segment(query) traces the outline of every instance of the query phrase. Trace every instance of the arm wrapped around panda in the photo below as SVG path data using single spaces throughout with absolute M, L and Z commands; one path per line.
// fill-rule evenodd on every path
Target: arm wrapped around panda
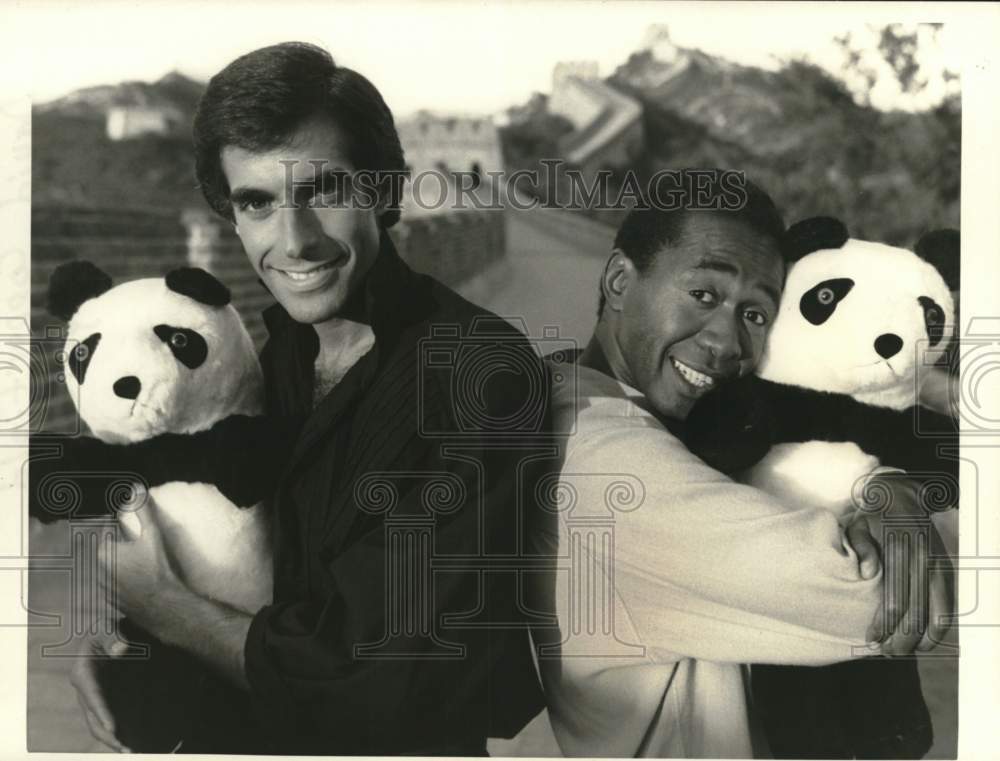
M 231 305 L 229 291 L 207 271 L 182 267 L 164 277 L 133 281 L 111 288 L 111 279 L 91 263 L 76 261 L 59 266 L 50 279 L 49 312 L 69 322 L 64 373 L 82 417 L 97 437 L 32 436 L 29 503 L 31 514 L 45 521 L 69 517 L 92 517 L 114 513 L 115 485 L 133 481 L 152 488 L 170 482 L 207 483 L 215 486 L 238 507 L 249 507 L 268 497 L 274 487 L 297 432 L 297 424 L 252 413 L 262 409 L 262 376 L 250 338 Z M 199 376 L 200 367 L 232 367 L 226 375 Z M 169 386 L 172 397 L 155 396 Z M 157 376 L 153 364 L 165 371 Z

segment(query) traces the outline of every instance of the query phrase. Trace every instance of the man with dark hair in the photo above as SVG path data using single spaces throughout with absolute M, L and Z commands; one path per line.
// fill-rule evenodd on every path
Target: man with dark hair
M 931 626 L 896 629 L 900 609 L 920 620 L 918 593 L 901 600 L 883 586 L 877 549 L 861 518 L 842 528 L 827 510 L 793 507 L 714 471 L 684 446 L 684 422 L 700 397 L 754 370 L 776 313 L 784 278 L 781 220 L 768 196 L 748 183 L 747 205 L 737 211 L 636 209 L 625 219 L 601 278 L 603 307 L 591 341 L 574 364 L 551 362 L 555 374 L 577 373 L 576 395 L 557 388 L 553 395 L 554 428 L 561 437 L 562 461 L 558 481 L 573 503 L 553 522 L 535 527 L 533 548 L 541 555 L 572 560 L 570 568 L 534 579 L 534 607 L 555 613 L 559 626 L 535 628 L 535 636 L 550 718 L 561 748 L 566 755 L 745 758 L 763 754 L 747 702 L 747 663 L 823 664 L 871 653 L 867 646 L 883 614 L 893 635 L 881 646 L 884 653 L 901 654 L 938 640 L 942 628 L 932 615 Z M 867 479 L 891 493 L 894 506 L 924 516 L 911 484 L 875 470 Z M 614 524 L 602 541 L 594 536 L 600 521 Z M 905 561 L 890 553 L 883 560 L 887 569 Z M 914 562 L 912 572 L 917 579 L 927 566 Z
M 547 429 L 547 387 L 531 378 L 487 373 L 476 393 L 477 421 L 458 415 L 462 391 L 445 371 L 430 372 L 420 352 L 436 325 L 448 327 L 451 352 L 494 346 L 546 377 L 525 336 L 427 276 L 414 273 L 399 257 L 386 231 L 399 219 L 399 176 L 405 164 L 391 113 L 372 83 L 310 44 L 286 43 L 254 51 L 236 60 L 211 79 L 197 111 L 194 128 L 197 176 L 208 203 L 235 226 L 251 265 L 278 303 L 264 313 L 270 336 L 261 356 L 266 382 L 268 421 L 293 434 L 272 442 L 244 419 L 248 464 L 237 476 L 253 481 L 277 458 L 280 476 L 270 502 L 274 534 L 274 601 L 251 617 L 192 594 L 174 573 L 154 526 L 118 551 L 117 596 L 126 616 L 166 644 L 192 653 L 249 699 L 261 745 L 247 747 L 246 737 L 194 738 L 180 750 L 337 754 L 483 755 L 488 736 L 511 737 L 541 709 L 541 697 L 515 587 L 506 573 L 486 572 L 484 557 L 515 555 L 521 548 L 517 511 L 532 488 L 519 464 L 532 438 Z M 212 458 L 225 429 L 190 436 L 188 456 Z M 105 714 L 95 682 L 82 677 L 79 688 L 89 708 Z M 530 405 L 538 411 L 522 429 L 510 430 L 511 414 Z M 489 364 L 497 353 L 486 350 L 481 360 Z M 369 196 L 357 184 L 367 176 Z
M 682 204 L 674 204 L 667 208 L 647 206 L 627 215 L 618 229 L 612 249 L 628 252 L 629 258 L 639 273 L 646 273 L 658 254 L 664 247 L 676 245 L 682 235 L 686 220 L 693 215 L 706 214 L 708 209 L 692 209 Z M 754 183 L 747 181 L 737 182 L 732 178 L 727 184 L 727 192 L 740 194 L 741 202 L 735 208 L 727 209 L 726 217 L 746 223 L 749 228 L 776 241 L 780 240 L 785 229 L 781 215 L 770 196 Z M 671 184 L 673 193 L 683 197 L 687 173 L 681 169 Z M 599 286 L 598 317 L 604 313 L 605 296 L 602 282 Z M 702 188 L 707 193 L 719 193 L 718 183 L 713 187 Z M 710 176 L 706 170 L 698 170 L 698 177 L 703 178 Z M 722 172 L 716 171 L 718 177 Z
M 199 185 L 210 207 L 230 221 L 236 222 L 230 183 L 224 169 L 222 151 L 227 146 L 236 146 L 251 152 L 261 152 L 285 145 L 304 122 L 321 116 L 335 121 L 354 167 L 379 174 L 386 182 L 381 227 L 389 229 L 400 219 L 399 205 L 405 162 L 392 114 L 376 88 L 366 78 L 351 69 L 336 65 L 327 51 L 304 43 L 287 43 L 255 51 L 237 59 L 210 81 L 209 90 L 200 102 L 194 124 L 195 169 Z

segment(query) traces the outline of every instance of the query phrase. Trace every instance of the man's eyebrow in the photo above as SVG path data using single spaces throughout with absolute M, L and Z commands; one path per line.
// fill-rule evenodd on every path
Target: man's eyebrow
M 735 275 L 739 275 L 739 270 L 735 265 L 728 261 L 708 257 L 700 259 L 694 266 L 693 269 L 701 269 L 722 272 Z
M 735 275 L 739 275 L 739 269 L 736 265 L 729 261 L 710 257 L 705 257 L 700 260 L 694 265 L 693 269 L 715 271 Z M 761 290 L 771 299 L 775 306 L 780 305 L 780 294 L 777 289 L 765 282 L 758 282 L 753 285 Z
M 328 192 L 334 189 L 341 191 L 346 190 L 347 184 L 350 180 L 350 174 L 347 170 L 337 167 L 328 167 L 311 178 L 300 180 L 294 183 L 294 193 L 309 196 L 318 192 Z
M 230 191 L 230 201 L 235 204 L 239 204 L 251 200 L 273 200 L 273 196 L 270 192 L 251 187 L 244 186 L 240 186 Z

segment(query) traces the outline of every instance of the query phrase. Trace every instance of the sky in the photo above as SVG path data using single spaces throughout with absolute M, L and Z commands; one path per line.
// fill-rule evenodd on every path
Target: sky
M 93 0 L 87 3 L 39 0 L 17 4 L 17 20 L 27 30 L 12 41 L 23 48 L 14 53 L 30 64 L 32 100 L 41 103 L 82 87 L 131 79 L 153 81 L 174 68 L 202 81 L 240 54 L 260 46 L 294 38 L 327 46 L 338 62 L 361 71 L 376 84 L 397 116 L 423 108 L 445 112 L 494 113 L 524 101 L 534 91 L 549 92 L 553 65 L 560 60 L 596 60 L 604 77 L 638 48 L 650 23 L 667 24 L 675 44 L 701 49 L 740 63 L 773 68 L 789 58 L 803 56 L 837 72 L 841 58 L 832 38 L 849 30 L 863 43 L 875 40 L 867 26 L 902 20 L 935 21 L 937 12 L 909 7 L 844 4 L 704 4 L 641 2 L 331 2 L 327 0 L 283 2 L 222 2 Z M 879 107 L 920 108 L 941 99 L 935 83 L 917 99 L 902 97 L 890 87 L 892 77 L 882 77 L 871 100 Z M 946 27 L 935 43 L 922 44 L 922 54 L 931 70 L 958 65 L 957 39 Z

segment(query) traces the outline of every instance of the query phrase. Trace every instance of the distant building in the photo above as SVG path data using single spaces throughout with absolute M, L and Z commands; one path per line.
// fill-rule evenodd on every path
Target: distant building
M 598 62 L 591 60 L 585 60 L 583 61 L 566 61 L 556 63 L 553 70 L 553 90 L 557 89 L 565 80 L 571 77 L 586 80 L 596 80 L 599 76 Z
M 692 66 L 693 60 L 690 51 L 681 48 L 673 43 L 667 26 L 662 24 L 652 24 L 647 29 L 640 50 L 648 56 L 646 63 L 630 70 L 629 66 L 619 68 L 615 76 L 633 88 L 643 90 L 653 90 L 666 85 Z
M 489 171 L 500 171 L 503 166 L 501 149 L 497 129 L 491 118 L 487 116 L 442 115 L 421 111 L 409 118 L 400 120 L 397 125 L 407 164 L 413 173 L 431 170 L 450 172 L 476 172 L 482 175 Z
M 572 123 L 575 130 L 583 130 L 597 118 L 607 106 L 607 100 L 590 85 L 599 82 L 597 62 L 558 62 L 553 70 L 552 85 L 552 94 L 547 105 L 550 113 L 562 116 Z
M 640 49 L 650 51 L 654 59 L 666 63 L 671 63 L 681 54 L 681 50 L 673 43 L 668 26 L 664 24 L 652 24 L 647 27 Z
M 149 134 L 165 135 L 174 133 L 181 129 L 183 124 L 183 117 L 179 110 L 170 106 L 128 105 L 115 105 L 108 108 L 106 115 L 106 133 L 111 140 L 118 141 Z
M 598 78 L 597 62 L 564 62 L 556 65 L 553 74 L 553 91 L 548 103 L 549 112 L 562 116 L 573 124 L 575 130 L 559 140 L 560 153 L 568 162 L 583 170 L 585 177 L 601 169 L 618 169 L 628 167 L 641 150 L 643 142 L 642 107 L 637 100 L 615 89 Z

